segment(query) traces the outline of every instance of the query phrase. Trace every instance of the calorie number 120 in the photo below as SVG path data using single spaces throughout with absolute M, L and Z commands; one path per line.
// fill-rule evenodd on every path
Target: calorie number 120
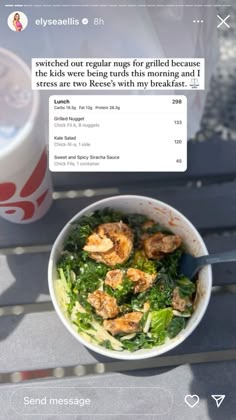
M 182 140 L 174 140 L 175 144 L 182 144 Z

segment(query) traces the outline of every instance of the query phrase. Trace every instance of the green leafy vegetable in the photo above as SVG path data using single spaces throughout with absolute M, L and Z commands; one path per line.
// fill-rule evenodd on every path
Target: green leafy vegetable
M 104 286 L 104 291 L 116 298 L 118 304 L 120 305 L 125 304 L 130 297 L 131 292 L 133 291 L 134 285 L 134 284 L 129 278 L 125 277 L 124 278 L 121 284 L 114 289 L 107 285 Z
M 134 268 L 141 270 L 150 274 L 155 274 L 157 273 L 155 261 L 149 260 L 142 251 L 136 251 L 131 262 L 131 266 Z
M 125 304 L 121 304 L 120 306 L 120 310 L 121 314 L 125 315 L 124 314 L 134 311 L 133 310 L 133 309 L 131 305 L 132 304 L 126 303 Z
M 180 277 L 182 278 L 178 279 L 176 283 L 179 288 L 179 293 L 182 298 L 188 297 L 193 295 L 195 293 L 196 289 L 196 287 L 194 283 L 190 281 L 187 277 Z
M 109 269 L 107 266 L 101 263 L 97 263 L 89 259 L 87 262 L 80 262 L 80 268 L 76 283 L 76 287 L 78 291 L 78 301 L 90 312 L 92 309 L 91 305 L 87 301 L 88 293 L 92 293 L 100 287 Z
M 92 316 L 91 314 L 87 313 L 82 313 L 78 312 L 77 315 L 76 324 L 78 327 L 79 331 L 83 331 L 91 328 Z
M 134 338 L 130 340 L 126 340 L 122 341 L 122 342 L 124 349 L 128 350 L 132 352 L 144 347 L 144 346 L 146 342 L 146 335 L 143 333 L 138 333 Z
M 146 334 L 142 332 L 135 335 L 135 337 L 130 340 L 126 340 L 122 341 L 123 347 L 123 348 L 132 352 L 143 348 L 152 348 L 156 346 L 160 345 L 164 343 L 166 338 L 166 331 L 163 331 L 158 334 Z
M 154 234 L 159 232 L 167 234 L 171 234 L 171 232 L 165 228 L 163 228 L 160 224 L 156 223 L 154 224 L 150 227 L 149 227 L 144 231 L 149 234 Z
M 173 289 L 169 286 L 160 282 L 157 279 L 157 283 L 151 288 L 146 291 L 133 296 L 131 300 L 131 305 L 134 309 L 138 310 L 142 309 L 145 302 L 149 302 L 151 310 L 158 310 L 166 307 L 171 305 Z
M 173 313 L 171 308 L 166 308 L 158 311 L 153 311 L 152 313 L 151 328 L 151 332 L 155 334 L 159 334 L 166 330 L 166 329 L 170 323 L 173 317 Z
M 68 253 L 70 252 L 64 250 L 57 264 L 58 270 L 61 269 L 66 273 L 68 270 L 68 266 L 70 270 L 74 271 L 74 272 L 76 275 L 79 271 L 80 257 L 79 259 L 77 254 Z
M 142 226 L 144 222 L 145 222 L 148 220 L 147 216 L 146 216 L 139 214 L 129 214 L 123 218 L 124 222 L 128 224 L 131 228 L 134 234 L 134 246 L 138 248 L 140 244 L 140 239 L 143 232 Z
M 174 317 L 171 321 L 167 328 L 167 333 L 168 337 L 173 338 L 178 335 L 181 330 L 185 328 L 186 324 L 186 319 L 181 317 Z
M 132 213 L 134 214 L 129 214 L 122 218 L 129 224 L 131 228 L 136 227 L 140 227 L 148 220 L 147 216 L 140 214 Z
M 181 257 L 183 253 L 183 250 L 184 249 L 180 248 L 168 255 L 158 261 L 156 261 L 156 268 L 158 272 L 158 278 L 164 282 L 162 283 L 168 284 L 168 285 L 173 287 L 175 284 L 177 279 L 181 276 L 179 272 L 179 265 Z

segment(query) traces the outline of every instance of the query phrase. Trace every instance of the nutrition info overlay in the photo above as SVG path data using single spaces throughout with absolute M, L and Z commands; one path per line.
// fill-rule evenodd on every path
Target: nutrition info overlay
M 187 168 L 187 97 L 180 95 L 54 95 L 49 98 L 49 167 L 51 171 L 64 172 L 134 172 L 184 172 Z

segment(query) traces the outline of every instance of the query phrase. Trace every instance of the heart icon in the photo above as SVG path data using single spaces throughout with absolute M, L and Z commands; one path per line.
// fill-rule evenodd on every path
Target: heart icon
M 198 404 L 199 402 L 199 396 L 197 395 L 186 395 L 185 398 L 185 402 L 188 406 L 192 408 Z

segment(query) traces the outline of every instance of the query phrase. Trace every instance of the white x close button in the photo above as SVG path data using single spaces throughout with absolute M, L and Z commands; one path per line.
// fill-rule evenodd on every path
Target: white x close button
M 230 15 L 229 15 L 225 18 L 223 18 L 219 15 L 217 15 L 218 18 L 221 22 L 218 24 L 217 28 L 219 28 L 223 25 L 224 25 L 229 28 L 230 28 L 230 26 L 227 22 L 227 21 L 230 17 Z

